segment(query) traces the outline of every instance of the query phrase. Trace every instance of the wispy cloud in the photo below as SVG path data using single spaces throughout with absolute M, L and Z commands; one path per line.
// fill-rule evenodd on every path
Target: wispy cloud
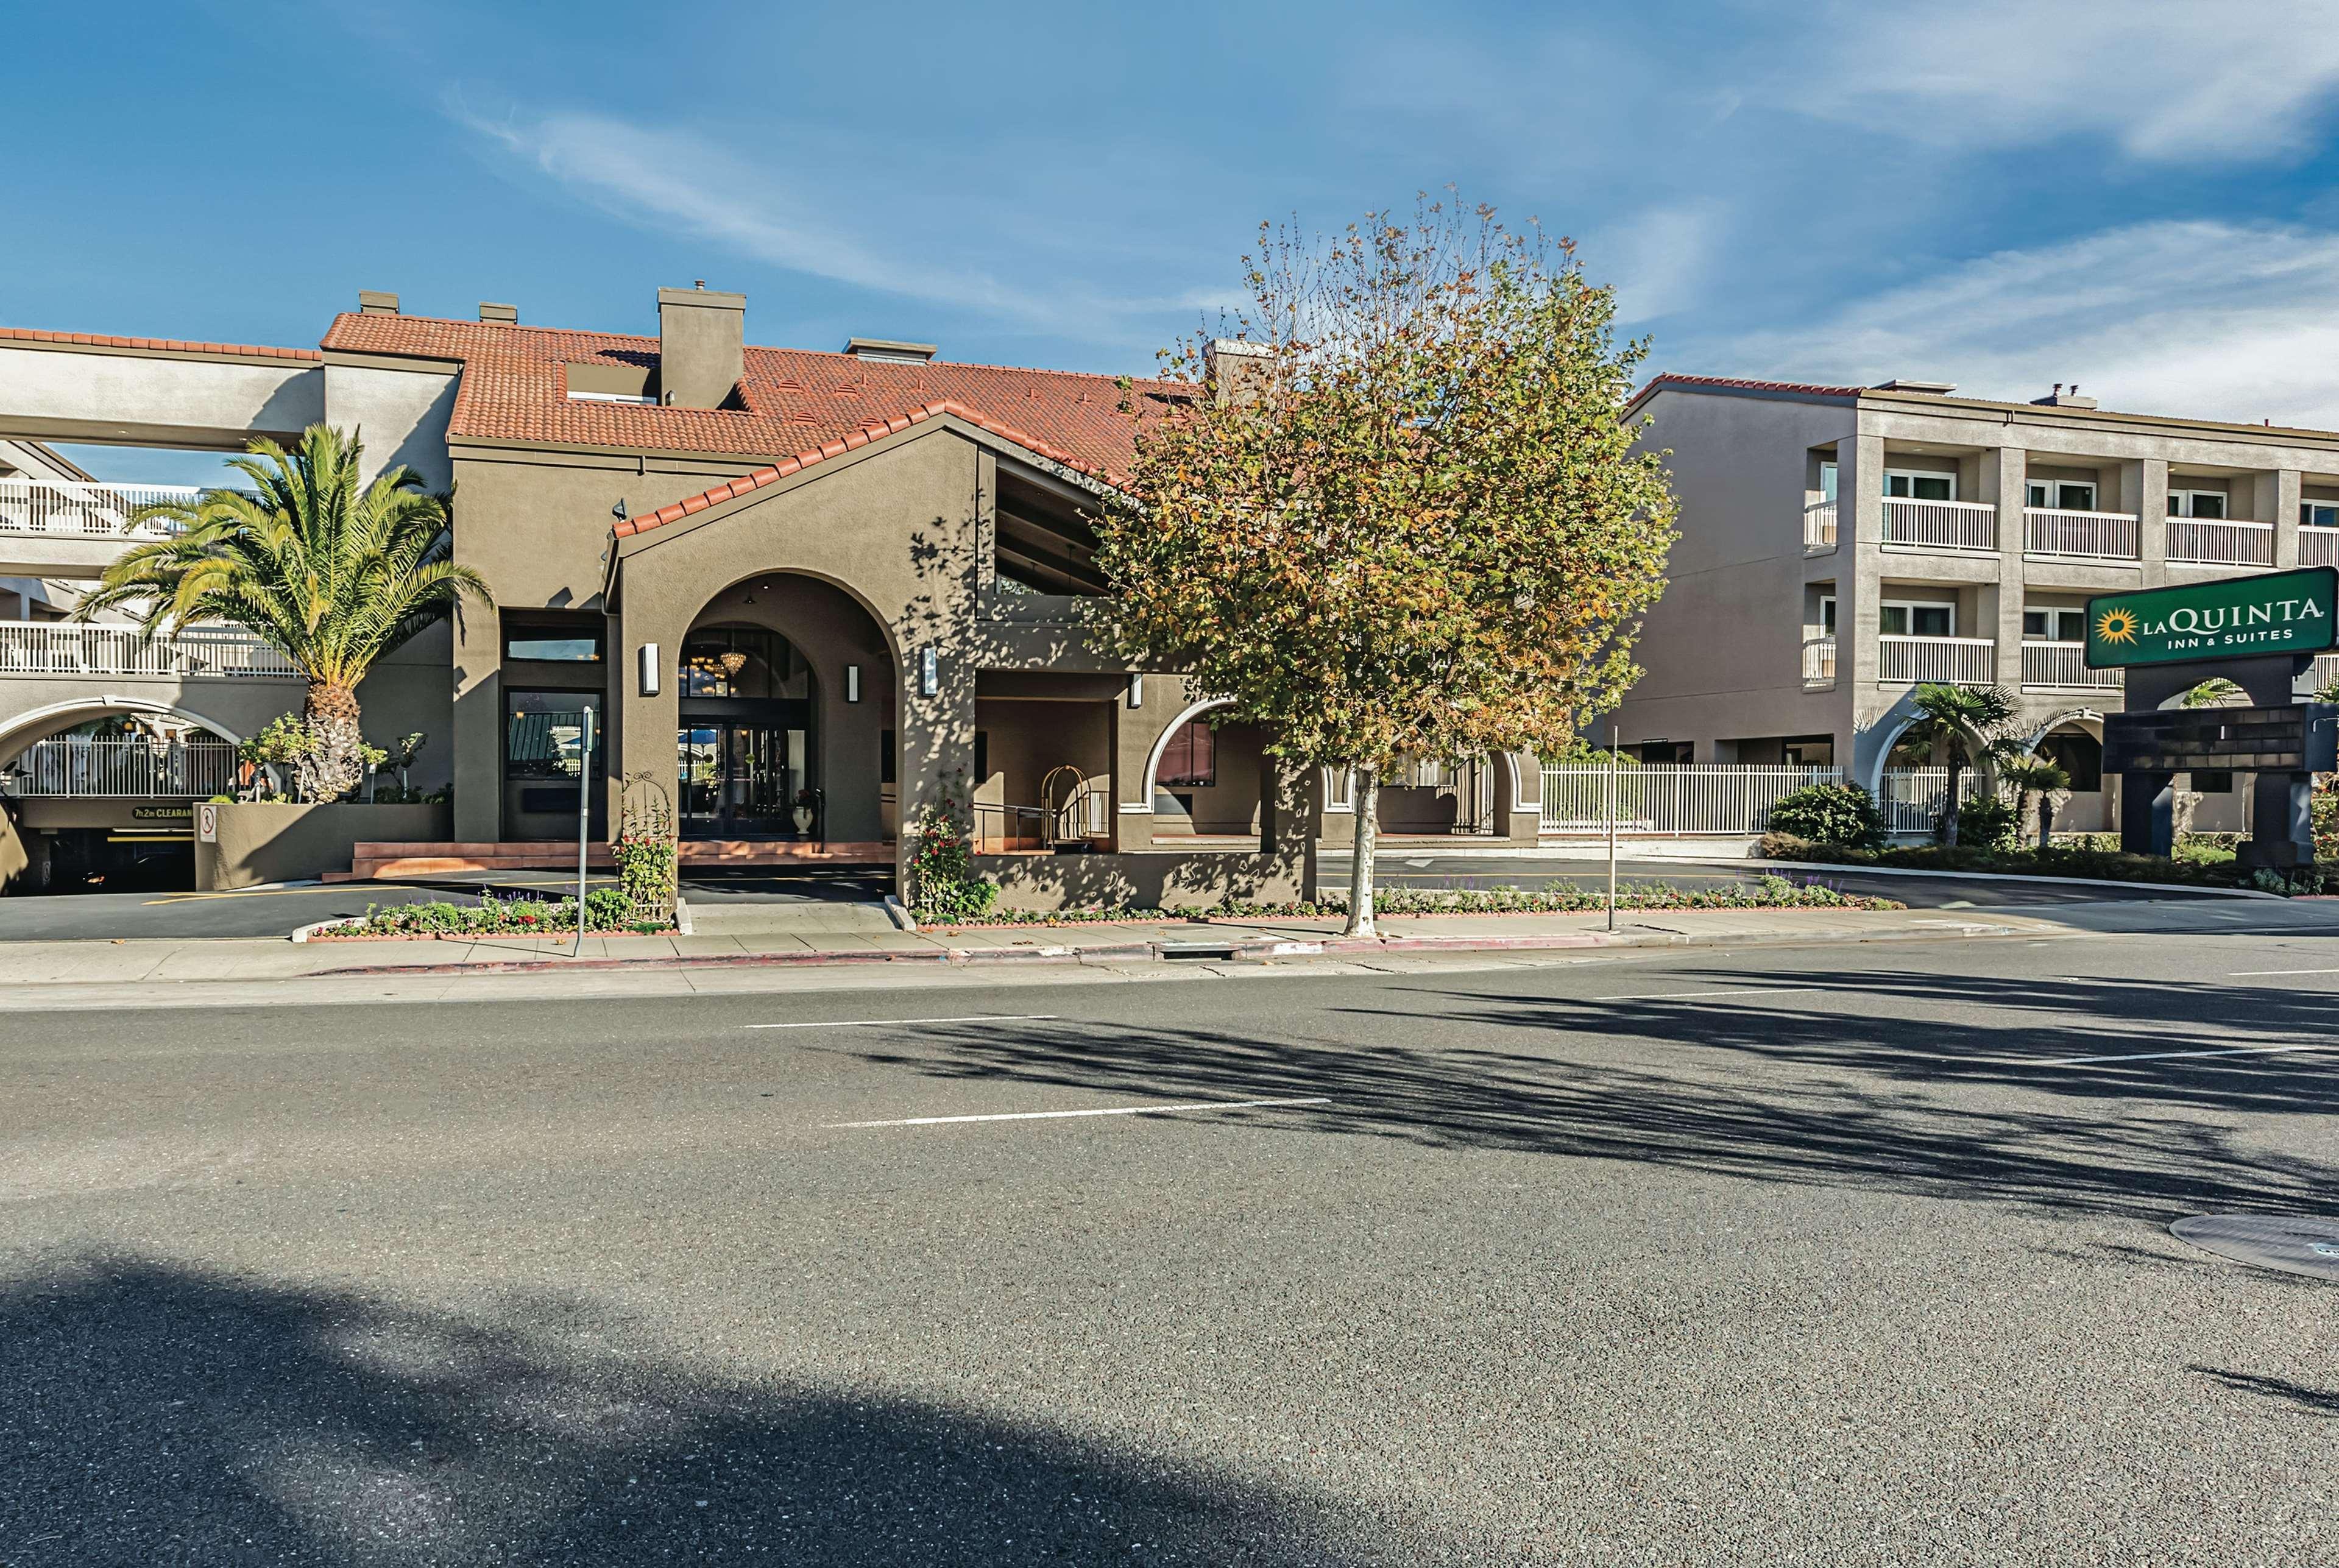
M 2339 428 L 2339 232 L 2210 222 L 2157 222 L 2118 228 L 2058 245 L 1997 253 L 1865 300 L 1807 325 L 1722 338 L 1698 347 L 1699 368 L 1794 379 L 1872 382 L 1896 375 L 1955 380 L 1973 394 L 2014 398 L 2043 395 L 2053 381 L 2077 382 L 2108 407 L 2208 418 Z
M 728 249 L 738 256 L 858 287 L 982 313 L 1028 330 L 1105 342 L 1127 339 L 1137 317 L 1158 313 L 1171 301 L 1109 299 L 1078 286 L 1049 291 L 1003 281 L 966 261 L 964 246 L 899 245 L 848 230 L 827 214 L 871 205 L 834 202 L 801 177 L 759 165 L 692 132 L 657 129 L 588 113 L 487 115 L 450 98 L 449 114 L 521 164 L 620 220 L 638 227 L 676 231 Z
M 2249 0 L 2246 5 L 2191 0 L 1969 0 L 1958 5 L 1895 5 L 1840 0 L 1817 18 L 1795 16 L 1800 41 L 1835 40 L 1782 67 L 1774 84 L 1781 103 L 1880 133 L 1949 146 L 2007 148 L 2067 134 L 2104 135 L 2133 157 L 2158 162 L 2210 163 L 2283 154 L 2306 147 L 2339 91 L 2339 35 L 2329 0 Z
M 1616 286 L 1618 321 L 1629 327 L 1673 315 L 1697 306 L 1719 251 L 1726 221 L 1718 202 L 1700 201 L 1650 209 L 1614 226 L 1593 231 L 1583 239 L 1582 252 L 1590 279 Z

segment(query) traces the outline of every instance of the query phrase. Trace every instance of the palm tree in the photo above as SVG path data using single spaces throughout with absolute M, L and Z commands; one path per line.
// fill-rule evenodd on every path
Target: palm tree
M 2055 792 L 2069 789 L 2070 774 L 2062 765 L 2044 756 L 2031 755 L 2009 759 L 1999 765 L 1999 774 L 2002 782 L 2015 786 L 2018 823 L 2028 808 L 2030 794 L 2038 795 L 2038 849 L 2049 848 Z
M 1967 746 L 1979 748 L 1974 762 L 2000 758 L 2012 749 L 2013 742 L 2005 733 L 2018 709 L 2018 699 L 2003 687 L 1923 684 L 1915 688 L 1911 700 L 1918 715 L 1902 736 L 1928 748 L 1944 747 L 1948 770 L 1946 804 L 1936 831 L 1947 845 L 1956 845 L 1960 777 L 1968 764 Z
M 301 793 L 311 800 L 335 801 L 356 787 L 363 773 L 357 687 L 373 664 L 447 612 L 467 593 L 492 608 L 488 585 L 472 568 L 453 563 L 449 497 L 429 495 L 411 469 L 398 466 L 360 487 L 360 441 L 321 423 L 307 429 L 293 451 L 260 439 L 230 463 L 252 488 L 207 488 L 192 501 L 158 503 L 138 508 L 133 522 L 160 522 L 171 537 L 133 547 L 113 563 L 74 611 L 80 620 L 119 606 L 135 610 L 146 636 L 175 633 L 191 622 L 208 619 L 242 626 L 291 661 L 309 682 L 303 713 L 314 749 L 300 766 Z

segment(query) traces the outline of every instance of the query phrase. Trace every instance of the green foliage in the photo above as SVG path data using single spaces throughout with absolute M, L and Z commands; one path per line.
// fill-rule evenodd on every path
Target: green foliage
M 1996 851 L 2010 848 L 2014 843 L 2018 820 L 2015 806 L 1991 795 L 1980 795 L 1961 802 L 1958 811 L 1958 843 L 1980 851 Z
M 291 451 L 262 439 L 231 463 L 248 487 L 207 488 L 193 499 L 140 507 L 133 521 L 162 524 L 171 537 L 126 549 L 74 609 L 78 620 L 117 607 L 134 611 L 149 636 L 202 619 L 242 626 L 292 662 L 311 685 L 304 712 L 316 744 L 298 763 L 302 799 L 337 801 L 361 782 L 367 765 L 354 690 L 374 663 L 444 614 L 466 594 L 491 606 L 488 586 L 474 569 L 453 563 L 449 498 L 426 493 L 418 477 L 401 465 L 360 486 L 362 448 L 356 437 L 321 424 L 310 428 Z
M 239 762 L 293 766 L 311 754 L 316 744 L 305 721 L 289 713 L 278 716 L 252 736 L 238 745 L 235 752 Z
M 1867 790 L 1855 784 L 1819 784 L 1802 786 L 1781 796 L 1770 811 L 1769 824 L 1772 831 L 1818 842 L 1871 848 L 1884 843 L 1887 825 L 1881 811 Z
M 2178 700 L 2178 707 L 2190 709 L 2233 705 L 2237 700 L 2246 701 L 2246 695 L 2237 683 L 2224 677 L 2212 677 L 2184 693 Z
M 635 918 L 672 921 L 678 889 L 678 849 L 670 804 L 662 792 L 627 796 L 619 836 L 612 846 L 612 857 L 625 898 Z
M 364 917 L 332 927 L 325 934 L 335 936 L 454 936 L 575 933 L 577 903 L 573 897 L 554 901 L 520 897 L 498 899 L 489 893 L 474 905 L 459 905 L 445 901 L 388 907 L 370 905 Z M 593 888 L 586 897 L 588 930 L 603 935 L 618 930 L 647 933 L 671 928 L 671 921 L 662 923 L 634 919 L 627 895 L 617 888 Z
M 2001 760 L 2015 754 L 2018 745 L 2013 734 L 2019 708 L 2018 696 L 2003 687 L 1928 683 L 1916 686 L 1910 698 L 1917 717 L 1903 733 L 1901 744 L 1912 743 L 1928 751 L 1938 745 L 1946 749 L 1948 801 L 1959 799 L 1961 775 L 1968 765 L 1987 760 Z M 1959 843 L 1961 811 L 1941 813 L 1936 830 L 1949 844 Z
M 2310 820 L 2316 861 L 2325 866 L 2339 867 L 2339 788 L 2334 788 L 2333 780 L 2325 778 L 2313 794 L 2310 803 Z
M 973 873 L 970 840 L 971 794 L 964 770 L 952 770 L 943 777 L 939 793 L 917 815 L 911 828 L 917 843 L 911 863 L 912 910 L 921 922 L 953 923 L 977 920 L 990 910 L 997 896 L 997 886 Z
M 1808 841 L 1777 833 L 1764 837 L 1760 851 L 1766 858 L 1920 870 L 1978 872 L 2070 877 L 2110 882 L 2234 886 L 2241 880 L 2230 859 L 2218 863 L 2127 854 L 2117 851 L 2058 843 L 2048 849 L 1979 849 L 1968 844 L 1907 846 L 1874 850 Z

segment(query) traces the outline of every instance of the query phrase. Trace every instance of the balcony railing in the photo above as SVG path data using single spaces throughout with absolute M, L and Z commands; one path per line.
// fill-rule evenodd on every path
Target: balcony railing
M 2167 560 L 2179 563 L 2240 566 L 2272 566 L 2274 559 L 2275 526 L 2270 523 L 2171 518 L 2167 519 Z
M 1837 502 L 1830 500 L 1807 505 L 1803 518 L 1803 543 L 1807 554 L 1823 553 L 1836 548 L 1838 522 Z
M 199 799 L 231 792 L 236 777 L 235 746 L 222 742 L 169 743 L 143 738 L 73 736 L 36 741 L 0 773 L 0 787 L 21 797 L 154 797 Z
M 103 537 L 153 539 L 166 537 L 168 531 L 150 525 L 131 526 L 131 515 L 139 507 L 168 501 L 189 501 L 202 492 L 193 487 L 55 481 L 18 477 L 0 478 L 0 533 L 87 537 Z
M 133 628 L 112 626 L 0 620 L 0 676 L 135 676 L 168 678 L 299 678 L 299 671 L 278 652 L 239 627 L 191 626 L 176 636 L 146 640 Z
M 1993 551 L 1997 549 L 1997 513 L 1994 506 L 1983 503 L 1929 500 L 1888 497 L 1882 499 L 1882 541 L 1890 546 L 1956 550 Z
M 2122 684 L 2121 671 L 2115 669 L 2089 669 L 2085 663 L 2085 644 L 2046 641 L 2024 641 L 2021 649 L 2021 681 L 2025 688 L 2088 690 L 2118 690 Z
M 1542 773 L 1540 830 L 1545 834 L 1587 835 L 1605 832 L 1612 787 L 1619 833 L 1642 836 L 1750 835 L 1764 832 L 1772 808 L 1782 795 L 1811 785 L 1842 783 L 1841 770 L 1831 767 L 1779 765 L 1659 764 L 1611 770 L 1602 765 L 1545 766 Z
M 2025 508 L 2025 553 L 2030 555 L 2108 560 L 2133 561 L 2140 558 L 2138 518 L 2131 514 Z
M 1996 683 L 1996 646 L 1989 639 L 1976 639 L 1887 635 L 1880 636 L 1880 680 L 1889 683 L 1911 684 L 1925 683 L 1984 685 Z
M 1801 667 L 1802 682 L 1806 689 L 1822 689 L 1833 686 L 1836 677 L 1836 639 L 1832 634 L 1805 640 L 1802 646 Z
M 2319 691 L 2339 681 L 2339 653 L 2325 653 L 2315 656 L 2308 678 L 2314 690 Z
M 2339 528 L 2303 527 L 2298 531 L 2300 565 L 2304 566 L 2339 566 Z

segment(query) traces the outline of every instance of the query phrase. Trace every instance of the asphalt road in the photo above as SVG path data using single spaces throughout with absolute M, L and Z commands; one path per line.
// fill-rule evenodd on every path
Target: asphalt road
M 0 942 L 171 938 L 243 938 L 283 936 L 312 922 L 363 914 L 370 905 L 387 906 L 439 900 L 465 903 L 477 902 L 474 892 L 365 883 L 207 892 L 163 892 L 28 895 L 0 898 Z
M 2339 938 L 2193 932 L 1405 966 L 1399 973 L 593 1000 L 10 1013 L 0 1063 L 0 1563 L 727 1564 L 2306 1563 L 2339 1547 L 2339 1286 L 2221 1261 L 2166 1234 L 2180 1215 L 2339 1208 Z
M 1694 888 L 1754 883 L 1766 874 L 1782 875 L 1799 883 L 1819 882 L 1846 892 L 1890 897 L 1915 908 L 2018 908 L 2087 902 L 2201 899 L 2219 896 L 2175 886 L 2111 883 L 2082 884 L 1811 869 L 1785 863 L 1619 858 L 1619 880 Z M 1605 886 L 1606 862 L 1458 855 L 1429 855 L 1387 852 L 1377 857 L 1376 885 L 1441 888 L 1542 888 L 1565 883 L 1587 887 Z M 1347 856 L 1327 857 L 1327 881 L 1347 875 Z

